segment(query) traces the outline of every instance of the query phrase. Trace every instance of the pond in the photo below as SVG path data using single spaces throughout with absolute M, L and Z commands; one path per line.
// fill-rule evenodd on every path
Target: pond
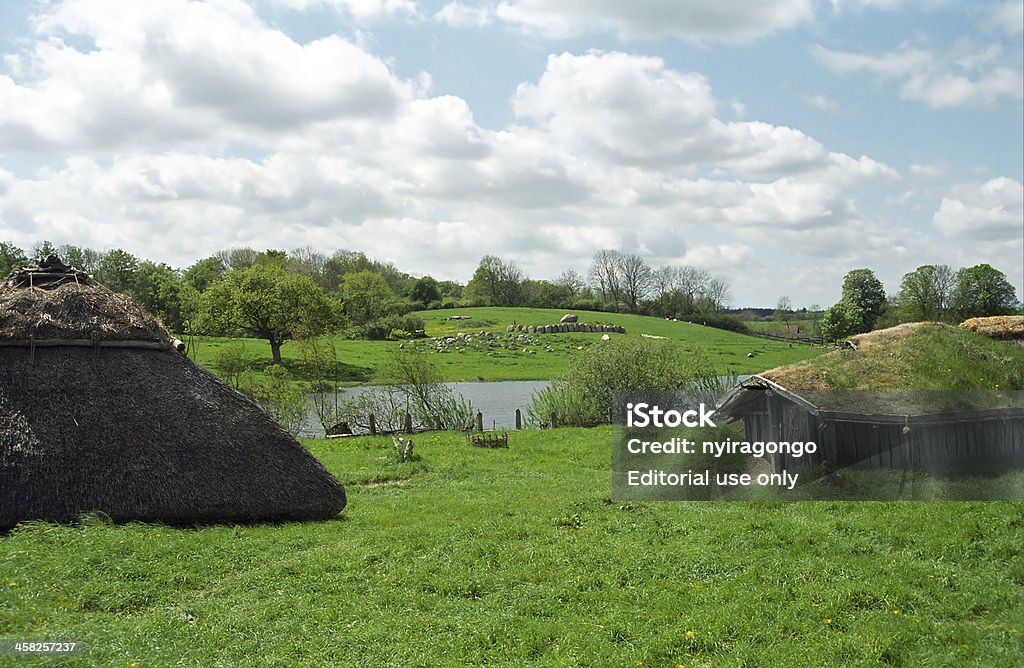
M 526 420 L 526 410 L 531 402 L 533 394 L 549 385 L 549 381 L 497 381 L 493 382 L 455 382 L 446 384 L 483 414 L 484 429 L 515 429 L 515 410 L 520 408 Z M 305 425 L 300 435 L 304 437 L 323 437 L 324 431 L 311 405 Z M 342 397 L 354 397 L 366 391 L 365 385 L 342 389 Z

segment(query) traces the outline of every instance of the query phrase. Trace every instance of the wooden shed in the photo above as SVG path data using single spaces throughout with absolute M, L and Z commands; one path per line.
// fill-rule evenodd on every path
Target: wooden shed
M 796 392 L 757 374 L 740 383 L 721 402 L 715 415 L 745 422 L 745 440 L 752 442 L 815 442 L 817 451 L 803 456 L 799 463 L 821 465 L 827 468 L 871 468 L 912 469 L 941 473 L 989 473 L 1024 464 L 1024 406 L 993 401 L 992 393 L 936 391 L 812 391 Z M 787 462 L 785 455 L 775 455 L 772 462 L 777 471 L 797 462 Z
M 998 473 L 1024 464 L 1024 350 L 960 329 L 937 323 L 917 323 L 857 336 L 844 348 L 798 364 L 771 370 L 742 381 L 721 399 L 715 415 L 730 421 L 743 420 L 747 442 L 815 442 L 818 451 L 802 456 L 799 462 L 787 461 L 785 455 L 775 455 L 772 462 L 777 471 L 792 465 L 815 464 L 827 469 L 860 468 L 914 469 L 944 474 Z

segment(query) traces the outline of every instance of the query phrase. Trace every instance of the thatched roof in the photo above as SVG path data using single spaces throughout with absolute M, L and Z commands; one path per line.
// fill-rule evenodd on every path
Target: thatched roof
M 959 326 L 964 329 L 992 338 L 1004 340 L 1024 339 L 1024 315 L 1009 315 L 1005 316 L 998 316 L 971 318 L 962 322 Z
M 83 513 L 102 512 L 116 521 L 140 520 L 173 523 L 323 519 L 333 517 L 346 505 L 344 488 L 312 455 L 254 403 L 181 354 L 169 349 L 103 348 L 56 346 L 30 350 L 20 346 L 0 346 L 0 530 L 26 520 L 72 521 Z M 94 321 L 110 337 L 163 332 L 140 308 L 93 286 L 68 283 L 45 289 L 4 285 L 0 295 L 0 322 L 34 324 L 30 314 L 51 313 L 46 309 L 63 304 L 90 306 L 74 313 L 85 319 L 101 313 Z M 63 335 L 91 333 L 90 324 L 55 320 L 41 325 Z M 5 336 L 26 337 L 25 329 L 4 329 Z
M 52 255 L 46 262 L 32 265 L 14 271 L 0 286 L 0 345 L 18 343 L 28 344 L 34 341 L 135 341 L 168 344 L 171 338 L 158 320 L 132 301 L 128 296 L 113 292 L 94 281 L 85 273 L 63 264 Z

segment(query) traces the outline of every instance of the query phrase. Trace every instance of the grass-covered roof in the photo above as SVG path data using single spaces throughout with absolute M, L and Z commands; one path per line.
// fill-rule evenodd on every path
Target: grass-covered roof
M 968 330 L 940 323 L 924 322 L 905 324 L 856 336 L 851 340 L 855 346 L 835 351 L 795 364 L 772 369 L 759 375 L 794 391 L 877 390 L 1024 390 L 1024 348 L 991 339 Z

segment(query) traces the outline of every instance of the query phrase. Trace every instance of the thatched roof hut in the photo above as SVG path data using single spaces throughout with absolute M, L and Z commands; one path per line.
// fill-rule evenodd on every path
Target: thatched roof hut
M 342 485 L 303 447 L 258 406 L 174 349 L 172 339 L 158 321 L 126 297 L 113 293 L 51 257 L 48 262 L 16 271 L 0 287 L 0 530 L 26 520 L 72 521 L 84 513 L 102 512 L 116 521 L 141 520 L 180 523 L 325 519 L 335 516 L 347 503 Z

